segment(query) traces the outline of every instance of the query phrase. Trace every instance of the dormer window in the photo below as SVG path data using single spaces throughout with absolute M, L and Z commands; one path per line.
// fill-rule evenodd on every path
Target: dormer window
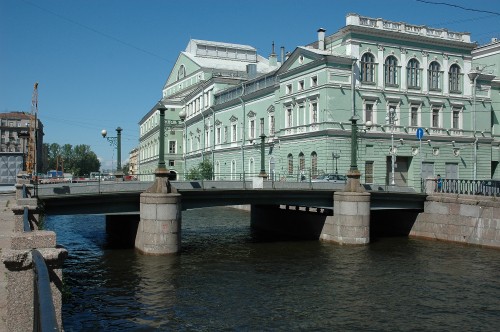
M 179 80 L 185 77 L 186 75 L 186 73 L 184 65 L 181 65 L 178 71 L 177 78 L 177 80 Z

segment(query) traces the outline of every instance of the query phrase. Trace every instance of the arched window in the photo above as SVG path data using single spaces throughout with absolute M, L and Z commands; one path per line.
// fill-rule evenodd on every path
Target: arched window
M 179 68 L 177 76 L 177 80 L 179 80 L 185 77 L 186 73 L 184 65 L 181 65 Z
M 299 154 L 299 169 L 300 171 L 304 171 L 305 169 L 305 157 L 303 153 L 301 151 Z
M 397 61 L 396 57 L 392 56 L 388 56 L 385 62 L 385 84 L 388 85 L 397 85 L 398 83 Z
M 317 158 L 317 154 L 314 150 L 311 154 L 311 175 L 316 176 L 318 174 L 317 169 L 317 163 L 318 165 Z
M 288 154 L 287 158 L 288 160 L 288 174 L 293 174 L 293 156 L 292 154 Z
M 461 78 L 460 68 L 457 64 L 453 64 L 450 68 L 449 75 L 449 92 L 460 93 L 461 91 L 460 77 Z
M 362 56 L 361 61 L 361 81 L 364 82 L 374 82 L 375 66 L 375 59 L 372 53 L 366 53 Z
M 441 88 L 441 82 L 440 84 L 441 79 L 440 64 L 436 61 L 434 61 L 430 63 L 428 71 L 429 83 L 429 89 L 432 90 L 440 90 Z
M 407 80 L 408 88 L 412 88 L 416 89 L 420 88 L 420 72 L 419 65 L 420 65 L 417 59 L 412 59 L 408 62 L 407 71 Z

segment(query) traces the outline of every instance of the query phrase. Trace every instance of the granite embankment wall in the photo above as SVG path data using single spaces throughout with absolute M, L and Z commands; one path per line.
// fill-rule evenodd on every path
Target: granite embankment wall
M 435 194 L 428 196 L 424 206 L 424 212 L 419 214 L 415 223 L 410 232 L 410 236 L 455 242 L 499 248 L 500 250 L 500 200 L 494 197 L 474 196 L 462 196 L 451 194 Z

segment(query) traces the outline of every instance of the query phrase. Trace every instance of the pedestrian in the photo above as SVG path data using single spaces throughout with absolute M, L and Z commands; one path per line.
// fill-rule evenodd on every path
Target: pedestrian
M 440 192 L 442 191 L 442 179 L 439 173 L 437 176 L 436 183 L 437 181 L 437 191 Z

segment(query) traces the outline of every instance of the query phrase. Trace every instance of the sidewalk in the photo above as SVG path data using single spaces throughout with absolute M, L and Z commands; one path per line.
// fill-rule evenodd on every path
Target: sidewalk
M 11 237 L 14 227 L 14 215 L 11 208 L 15 203 L 15 192 L 0 191 L 0 256 L 4 249 L 10 249 L 11 243 Z M 2 262 L 0 262 L 0 332 L 7 331 L 6 321 L 7 317 L 7 283 L 6 276 L 7 270 Z

